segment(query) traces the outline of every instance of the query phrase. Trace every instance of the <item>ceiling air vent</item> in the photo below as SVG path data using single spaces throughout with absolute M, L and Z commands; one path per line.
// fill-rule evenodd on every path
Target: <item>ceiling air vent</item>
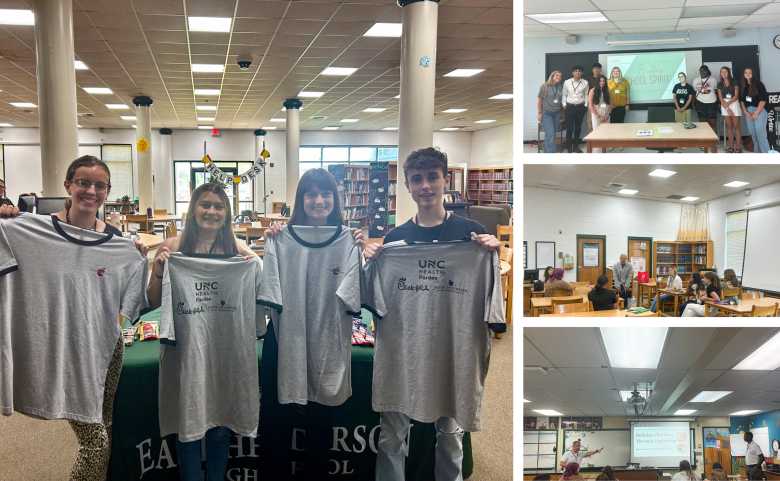
M 612 188 L 620 189 L 624 189 L 626 186 L 626 184 L 618 183 L 610 182 L 612 183 L 608 183 L 605 187 Z
M 467 118 L 455 118 L 451 120 L 455 121 L 460 121 L 467 120 Z
M 325 116 L 313 116 L 309 118 L 313 120 L 318 120 L 327 119 L 327 117 Z
M 686 196 L 678 195 L 669 195 L 671 196 L 667 196 L 666 199 L 678 200 L 683 198 Z

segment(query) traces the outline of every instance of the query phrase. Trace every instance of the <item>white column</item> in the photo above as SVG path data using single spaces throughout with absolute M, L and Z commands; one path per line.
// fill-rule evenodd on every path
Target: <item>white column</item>
M 398 0 L 398 4 L 402 7 L 402 19 L 403 31 L 401 39 L 399 136 L 398 166 L 399 184 L 397 191 L 396 225 L 401 225 L 413 216 L 416 211 L 416 206 L 410 194 L 403 184 L 402 164 L 413 151 L 423 148 L 431 147 L 433 143 L 433 131 L 438 5 L 438 0 Z
M 254 179 L 255 191 L 255 212 L 264 212 L 264 206 L 270 213 L 271 207 L 270 202 L 262 203 L 266 194 L 263 179 L 267 177 L 267 172 L 262 172 Z M 255 140 L 255 153 L 253 161 L 255 161 L 260 157 L 262 152 L 266 134 L 267 132 L 261 129 L 254 130 Z M 268 165 L 264 167 L 267 169 Z
M 159 162 L 154 165 L 153 171 L 156 189 L 155 198 L 158 198 L 158 208 L 165 208 L 170 213 L 175 213 L 175 203 L 173 197 L 173 186 L 174 178 L 172 152 L 172 130 L 168 128 L 159 129 L 160 136 L 160 149 Z
M 300 109 L 303 103 L 297 99 L 288 99 L 283 104 L 286 109 L 286 186 L 285 198 L 288 207 L 293 208 L 299 177 L 300 124 Z
M 139 213 L 146 214 L 148 206 L 154 209 L 154 199 L 152 169 L 152 156 L 151 119 L 151 106 L 154 102 L 150 97 L 142 96 L 133 98 L 133 102 L 136 107 L 136 140 L 143 138 L 148 141 L 150 145 L 146 152 L 137 151 L 138 179 L 138 185 L 136 189 L 139 199 Z
M 72 0 L 47 0 L 34 3 L 33 8 L 35 19 L 34 35 L 36 50 L 36 69 L 38 92 L 38 106 L 42 167 L 43 196 L 67 196 L 63 184 L 69 164 L 78 157 L 78 138 L 73 21 L 73 9 Z

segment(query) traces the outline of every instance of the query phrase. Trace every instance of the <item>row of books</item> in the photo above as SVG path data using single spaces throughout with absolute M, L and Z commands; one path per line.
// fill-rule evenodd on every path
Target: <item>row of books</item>
M 692 271 L 692 266 L 688 265 L 681 265 L 676 267 L 676 271 L 678 274 L 691 273 Z M 670 274 L 670 270 L 675 266 L 658 266 L 657 269 L 657 275 L 666 275 Z
M 693 252 L 697 254 L 706 254 L 706 245 L 702 245 L 698 246 L 695 246 Z
M 665 263 L 670 264 L 674 263 L 674 256 L 672 255 L 659 255 L 661 254 L 657 255 L 657 262 L 660 263 Z
M 692 261 L 692 257 L 690 256 L 678 256 L 677 258 L 677 262 L 680 263 L 691 263 Z
M 364 194 L 356 195 L 358 194 L 349 194 L 345 196 L 345 207 L 356 206 L 360 206 L 366 204 L 367 200 L 367 196 Z
M 505 193 L 503 194 L 492 194 L 492 198 L 491 200 L 499 202 L 508 202 L 509 195 Z
M 346 186 L 345 193 L 350 194 L 359 193 L 363 193 L 367 192 L 368 188 L 367 189 L 367 184 L 363 183 L 358 183 L 360 184 L 349 184 Z
M 657 252 L 660 253 L 671 253 L 672 249 L 672 246 L 657 246 Z
M 396 195 L 397 191 L 397 183 L 393 182 L 388 185 L 387 194 L 390 195 Z
M 680 253 L 691 253 L 692 251 L 692 247 L 690 246 L 678 246 L 677 252 Z
M 510 171 L 495 171 L 493 172 L 469 172 L 467 178 L 469 180 L 501 180 L 513 178 L 510 175 Z
M 695 256 L 694 258 L 694 262 L 698 264 L 704 264 L 708 261 L 707 260 L 706 256 Z
M 355 209 L 344 210 L 344 218 L 347 220 L 355 219 L 368 216 L 368 208 L 357 208 Z
M 368 169 L 345 169 L 345 180 L 350 181 L 363 180 L 367 180 Z

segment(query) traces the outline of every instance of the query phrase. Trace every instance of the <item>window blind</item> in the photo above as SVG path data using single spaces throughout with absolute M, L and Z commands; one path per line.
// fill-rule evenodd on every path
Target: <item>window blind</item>
M 102 160 L 108 165 L 111 172 L 111 182 L 112 188 L 108 198 L 112 200 L 127 195 L 134 200 L 132 157 L 132 147 L 129 145 L 103 145 L 102 147 Z
M 737 276 L 742 276 L 747 222 L 748 215 L 746 210 L 727 214 L 726 231 L 726 267 L 734 270 Z

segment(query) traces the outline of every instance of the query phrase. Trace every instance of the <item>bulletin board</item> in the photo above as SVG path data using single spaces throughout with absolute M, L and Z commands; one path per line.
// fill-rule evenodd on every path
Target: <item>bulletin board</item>
M 548 266 L 555 266 L 555 242 L 550 242 L 536 241 L 536 269 L 543 269 Z
M 555 470 L 558 434 L 558 430 L 541 430 L 539 431 L 524 431 L 523 436 L 523 465 L 524 469 L 546 469 Z
M 650 272 L 650 278 L 652 279 L 654 275 L 652 272 L 652 253 L 653 241 L 652 237 L 633 237 L 629 236 L 628 239 L 627 251 L 628 263 L 632 265 L 635 277 L 640 270 Z

